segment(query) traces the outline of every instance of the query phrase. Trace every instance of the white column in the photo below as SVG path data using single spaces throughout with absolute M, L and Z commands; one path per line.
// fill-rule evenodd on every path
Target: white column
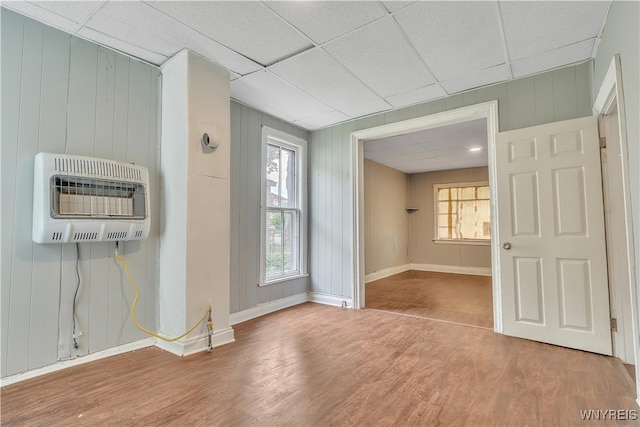
M 161 334 L 171 336 L 179 335 L 196 323 L 211 302 L 214 328 L 213 345 L 217 346 L 234 341 L 233 331 L 229 324 L 229 292 L 230 191 L 229 178 L 230 152 L 230 116 L 229 73 L 192 52 L 182 51 L 162 66 L 162 72 L 161 203 L 159 306 L 159 330 Z M 185 355 L 207 349 L 206 322 L 186 337 L 171 344 L 158 339 L 157 345 L 178 355 Z M 215 150 L 202 146 L 202 135 L 208 133 L 211 142 L 218 145 Z

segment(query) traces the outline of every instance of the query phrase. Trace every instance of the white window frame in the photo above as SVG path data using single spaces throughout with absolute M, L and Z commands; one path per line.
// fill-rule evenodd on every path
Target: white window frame
M 259 286 L 264 286 L 308 276 L 307 269 L 307 168 L 307 141 L 273 128 L 262 126 L 261 157 L 261 177 L 260 242 L 260 271 Z M 298 243 L 298 267 L 297 271 L 267 279 L 266 274 L 266 226 L 267 204 L 267 192 L 266 188 L 267 180 L 267 144 L 277 145 L 295 152 L 296 160 L 296 188 L 298 207 L 300 213 L 299 218 Z
M 435 184 L 433 186 L 433 200 L 434 218 L 433 225 L 434 229 L 433 238 L 433 242 L 437 244 L 475 245 L 488 246 L 491 244 L 491 238 L 487 239 L 445 239 L 439 238 L 439 232 L 438 228 L 439 224 L 438 197 L 438 190 L 444 188 L 470 187 L 477 186 L 489 186 L 489 181 L 475 181 L 473 182 L 461 182 L 457 183 Z

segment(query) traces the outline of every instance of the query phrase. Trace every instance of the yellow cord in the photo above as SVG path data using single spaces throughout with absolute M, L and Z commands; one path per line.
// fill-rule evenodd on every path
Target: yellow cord
M 147 334 L 168 342 L 174 342 L 186 336 L 198 327 L 211 313 L 211 305 L 208 306 L 207 310 L 194 326 L 180 336 L 170 338 L 159 335 L 145 328 L 138 323 L 135 312 L 136 306 L 140 293 L 139 288 L 130 274 L 129 267 L 126 261 L 116 253 L 114 258 L 123 265 L 128 279 L 136 293 L 135 297 L 132 303 L 131 311 L 132 319 L 136 327 Z

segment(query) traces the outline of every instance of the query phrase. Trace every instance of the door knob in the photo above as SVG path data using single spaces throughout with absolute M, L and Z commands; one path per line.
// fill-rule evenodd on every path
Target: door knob
M 505 242 L 503 245 L 503 249 L 508 250 L 512 249 L 511 248 L 511 246 L 510 242 Z

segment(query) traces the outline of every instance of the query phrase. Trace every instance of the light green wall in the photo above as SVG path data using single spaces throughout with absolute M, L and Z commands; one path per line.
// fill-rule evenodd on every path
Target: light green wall
M 234 313 L 253 308 L 259 304 L 307 292 L 308 278 L 301 278 L 280 282 L 266 286 L 258 287 L 260 267 L 260 188 L 261 148 L 261 127 L 266 126 L 277 129 L 308 141 L 308 132 L 300 128 L 236 102 L 231 101 L 231 164 L 230 173 L 231 194 L 230 291 L 230 312 Z
M 120 254 L 124 255 L 142 292 L 137 305 L 137 318 L 148 328 L 155 329 L 157 309 L 158 218 L 160 193 L 159 188 L 158 112 L 160 88 L 160 74 L 158 69 L 1 8 L 2 121 L 1 152 L 2 165 L 1 282 L 1 377 L 7 376 L 53 364 L 60 360 L 103 350 L 147 338 L 132 324 L 129 306 L 135 294 L 113 257 L 114 242 L 81 243 L 79 269 L 81 285 L 78 293 L 76 315 L 77 329 L 84 333 L 78 339 L 79 349 L 74 351 L 71 344 L 73 300 L 76 283 L 76 247 L 72 244 L 34 244 L 31 239 L 34 155 L 41 151 L 92 156 L 136 163 L 149 168 L 152 229 L 148 239 L 120 244 Z
M 309 149 L 310 155 L 309 187 L 310 195 L 310 291 L 351 298 L 351 284 L 353 280 L 352 250 L 351 243 L 353 235 L 352 212 L 352 199 L 350 181 L 350 132 L 431 114 L 498 99 L 500 131 L 504 131 L 591 115 L 591 63 L 589 62 L 479 89 L 386 113 L 379 114 L 312 132 Z
M 594 63 L 594 70 L 593 93 L 597 94 L 614 55 L 620 53 L 624 94 L 625 100 L 629 167 L 636 262 L 636 272 L 640 263 L 640 187 L 640 52 L 640 3 L 636 1 L 630 2 L 614 1 L 611 6 Z M 640 276 L 636 273 L 637 287 L 640 291 Z

